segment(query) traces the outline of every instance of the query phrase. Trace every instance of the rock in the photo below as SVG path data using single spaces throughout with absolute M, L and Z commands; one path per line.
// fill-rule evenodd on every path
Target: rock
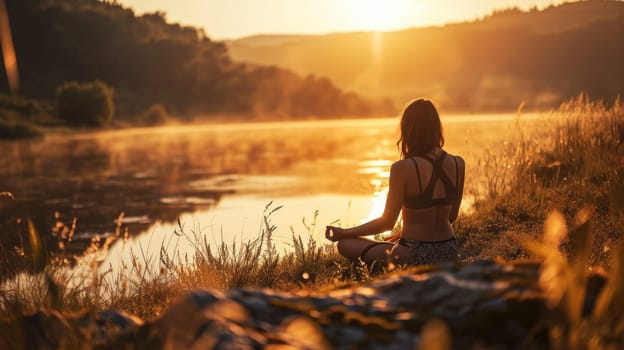
M 216 312 L 218 304 L 197 308 L 194 313 L 201 316 L 199 323 L 213 322 L 203 328 L 196 325 L 181 327 L 187 330 L 194 329 L 202 334 L 194 338 L 216 347 L 232 345 L 233 338 L 219 338 L 217 334 L 230 334 L 251 347 L 309 348 L 330 346 L 337 348 L 373 348 L 377 345 L 387 348 L 406 348 L 417 344 L 420 330 L 428 319 L 439 318 L 446 320 L 454 336 L 459 338 L 461 344 L 508 345 L 522 340 L 529 330 L 530 325 L 539 321 L 546 311 L 542 299 L 527 297 L 541 295 L 536 284 L 539 266 L 523 266 L 517 269 L 513 265 L 505 266 L 487 260 L 459 268 L 430 269 L 420 273 L 409 271 L 392 274 L 358 286 L 346 286 L 322 295 L 300 295 L 263 290 L 240 289 L 229 291 L 222 298 L 231 302 L 220 307 L 221 311 Z M 173 305 L 163 319 L 177 310 L 189 320 L 189 309 L 182 302 Z M 513 320 L 518 309 L 528 305 L 529 312 L 522 312 L 518 322 Z M 491 332 L 502 324 L 508 324 L 502 331 Z M 192 342 L 175 343 L 182 348 L 188 347 Z M 171 325 L 168 332 L 180 327 Z M 254 337 L 246 336 L 255 333 Z
M 91 341 L 94 346 L 105 346 L 112 338 L 132 335 L 139 327 L 143 325 L 143 321 L 137 317 L 118 311 L 109 309 L 92 314 L 87 314 L 75 320 L 75 325 L 82 333 L 85 337 Z
M 56 348 L 65 334 L 75 335 L 70 324 L 82 324 L 82 336 L 101 348 L 242 349 L 376 349 L 402 349 L 426 346 L 431 335 L 423 331 L 431 319 L 439 320 L 438 325 L 443 324 L 444 334 L 449 334 L 454 348 L 465 349 L 478 347 L 499 348 L 513 348 L 529 341 L 532 346 L 547 346 L 547 332 L 536 332 L 536 327 L 551 314 L 538 283 L 539 264 L 508 264 L 491 261 L 480 261 L 464 266 L 442 266 L 398 271 L 361 284 L 345 285 L 326 293 L 291 293 L 260 289 L 235 289 L 224 293 L 210 290 L 197 290 L 182 296 L 169 307 L 159 319 L 144 324 L 134 317 L 112 310 L 106 310 L 86 318 L 65 320 L 56 313 L 46 312 L 21 320 L 27 327 L 20 339 L 26 344 L 44 348 Z M 589 286 L 597 290 L 603 281 L 596 280 Z

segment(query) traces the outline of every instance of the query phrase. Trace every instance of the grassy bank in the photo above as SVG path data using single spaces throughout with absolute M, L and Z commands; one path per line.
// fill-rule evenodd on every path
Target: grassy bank
M 624 106 L 618 101 L 612 106 L 590 101 L 582 96 L 554 111 L 556 118 L 544 118 L 537 130 L 518 129 L 514 138 L 504 145 L 492 145 L 479 162 L 480 185 L 470 189 L 478 198 L 471 213 L 462 215 L 456 224 L 456 231 L 464 246 L 463 257 L 465 261 L 499 258 L 510 260 L 542 260 L 559 271 L 558 278 L 544 282 L 561 289 L 582 290 L 586 268 L 621 269 L 610 258 L 622 243 L 622 225 L 624 221 L 624 144 Z M 25 275 L 0 291 L 0 315 L 6 319 L 30 313 L 42 308 L 51 308 L 70 313 L 111 308 L 128 312 L 148 320 L 156 317 L 181 293 L 198 288 L 214 288 L 224 290 L 237 287 L 268 287 L 283 290 L 321 290 L 343 283 L 372 278 L 363 267 L 353 266 L 336 254 L 333 247 L 316 242 L 315 231 L 293 233 L 292 251 L 278 252 L 271 238 L 276 228 L 271 223 L 271 214 L 278 209 L 267 205 L 264 224 L 257 240 L 240 245 L 210 246 L 199 231 L 180 224 L 174 235 L 193 244 L 194 254 L 182 256 L 170 256 L 163 249 L 156 265 L 138 251 L 130 264 L 114 269 L 100 266 L 99 254 L 90 255 L 91 261 L 83 259 L 79 264 L 83 270 L 72 269 L 63 256 L 49 257 L 42 251 L 39 234 L 31 227 L 26 259 L 30 259 L 33 274 Z M 561 248 L 568 254 L 580 254 L 575 238 L 582 237 L 590 265 L 569 264 L 555 253 Z M 560 240 L 544 238 L 544 232 L 554 232 L 551 236 L 564 237 L 557 229 L 566 226 L 574 228 L 567 239 Z M 552 211 L 562 212 L 560 222 L 544 229 L 544 222 Z M 111 240 L 106 243 L 94 242 L 93 251 L 104 255 Z M 600 304 L 606 309 L 615 301 L 614 296 Z M 608 290 L 622 291 L 622 286 L 615 285 Z M 540 246 L 526 242 L 546 242 Z M 575 322 L 571 327 L 587 327 Z M 596 329 L 589 327 L 581 332 L 589 332 Z M 119 233 L 114 239 L 124 241 Z
M 550 212 L 557 211 L 562 212 L 568 225 L 574 226 L 577 214 L 584 208 L 591 208 L 594 237 L 590 261 L 591 265 L 606 265 L 612 248 L 622 245 L 622 226 L 624 222 L 624 106 L 618 99 L 611 107 L 581 95 L 552 112 L 555 118 L 546 118 L 530 130 L 517 126 L 514 138 L 504 145 L 494 145 L 479 162 L 479 169 L 482 181 L 477 194 L 480 199 L 475 203 L 474 214 L 462 217 L 455 228 L 465 242 L 465 259 L 491 258 L 498 256 L 509 260 L 533 258 L 521 243 L 528 238 L 540 238 L 544 230 L 543 224 Z

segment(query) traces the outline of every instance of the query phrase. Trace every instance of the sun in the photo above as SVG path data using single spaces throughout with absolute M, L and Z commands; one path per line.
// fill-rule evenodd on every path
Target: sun
M 347 17 L 354 27 L 365 30 L 382 31 L 396 29 L 402 26 L 402 20 L 408 7 L 405 0 L 344 0 L 345 10 L 347 13 Z

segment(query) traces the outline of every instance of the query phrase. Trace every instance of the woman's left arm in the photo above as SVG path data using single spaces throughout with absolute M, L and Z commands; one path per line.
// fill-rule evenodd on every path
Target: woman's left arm
M 454 156 L 457 162 L 458 170 L 457 184 L 456 185 L 457 191 L 457 195 L 455 203 L 453 203 L 449 217 L 449 221 L 452 223 L 457 219 L 461 202 L 462 201 L 464 185 L 465 171 L 465 163 L 463 159 L 459 156 Z
M 389 179 L 389 187 L 384 212 L 380 217 L 361 225 L 346 229 L 330 226 L 326 228 L 326 238 L 330 240 L 335 241 L 347 238 L 351 238 L 369 235 L 391 230 L 394 226 L 404 202 L 405 189 L 406 181 L 404 165 L 400 162 L 395 162 L 391 167 Z

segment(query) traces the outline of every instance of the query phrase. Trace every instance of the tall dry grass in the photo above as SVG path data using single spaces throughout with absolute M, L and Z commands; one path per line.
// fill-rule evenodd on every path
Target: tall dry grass
M 548 329 L 552 349 L 620 349 L 624 346 L 624 284 L 621 278 L 624 260 L 624 107 L 618 98 L 610 107 L 602 101 L 592 101 L 585 95 L 581 95 L 547 114 L 530 129 L 518 123 L 514 126 L 515 134 L 510 141 L 502 145 L 493 145 L 480 161 L 479 168 L 482 181 L 476 192 L 477 199 L 473 213 L 460 218 L 455 228 L 465 244 L 465 260 L 500 257 L 508 260 L 529 259 L 542 261 L 540 282 L 553 312 L 551 318 L 544 321 L 543 327 Z M 602 288 L 595 288 L 597 281 L 607 280 Z M 588 301 L 594 298 L 594 308 L 588 308 Z
M 624 345 L 624 283 L 620 277 L 624 271 L 624 247 L 616 247 L 610 258 L 610 272 L 604 282 L 604 275 L 589 274 L 591 267 L 589 260 L 592 253 L 591 243 L 595 238 L 594 231 L 591 226 L 592 208 L 583 208 L 576 216 L 574 226 L 569 230 L 562 214 L 556 211 L 550 214 L 545 224 L 544 236 L 541 241 L 529 241 L 525 243 L 527 248 L 541 258 L 543 262 L 539 282 L 543 290 L 548 304 L 553 312 L 549 318 L 540 325 L 550 333 L 551 349 L 621 349 Z M 563 241 L 568 241 L 573 252 L 572 256 L 561 251 Z M 596 285 L 603 285 L 599 289 Z
M 543 234 L 542 224 L 552 209 L 562 212 L 567 222 L 571 223 L 579 210 L 586 206 L 594 206 L 595 238 L 590 258 L 591 264 L 608 264 L 610 249 L 621 244 L 621 228 L 624 222 L 624 106 L 619 99 L 609 106 L 601 101 L 590 101 L 586 95 L 580 95 L 527 127 L 519 121 L 514 127 L 514 133 L 510 140 L 502 145 L 493 145 L 480 160 L 478 166 L 480 185 L 474 189 L 477 200 L 472 214 L 463 216 L 456 225 L 456 229 L 466 242 L 466 255 L 469 259 L 499 257 L 510 259 L 527 258 L 533 256 L 519 243 L 528 235 L 536 239 Z

